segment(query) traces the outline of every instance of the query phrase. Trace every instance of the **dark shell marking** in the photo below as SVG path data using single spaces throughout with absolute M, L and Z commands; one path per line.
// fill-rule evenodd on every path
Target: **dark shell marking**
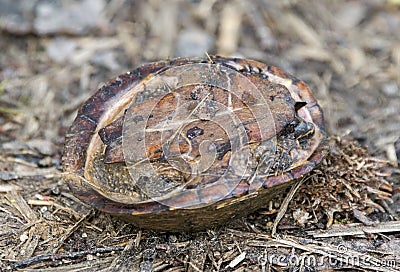
M 63 158 L 64 178 L 73 193 L 82 201 L 93 206 L 102 211 L 122 217 L 140 227 L 167 231 L 196 230 L 219 224 L 232 218 L 244 215 L 266 205 L 267 201 L 294 181 L 308 173 L 323 159 L 327 152 L 323 114 L 321 109 L 310 90 L 305 83 L 279 69 L 256 61 L 231 58 L 212 57 L 210 60 L 181 58 L 168 61 L 147 64 L 108 83 L 95 94 L 79 109 L 78 114 L 66 137 L 65 148 Z M 172 95 L 165 95 L 156 107 L 162 110 L 155 116 L 140 116 L 153 96 L 147 97 L 145 93 L 138 95 L 138 86 L 152 81 L 158 75 L 188 64 L 210 64 L 219 65 L 220 69 L 234 70 L 251 81 L 261 91 L 270 95 L 266 96 L 273 121 L 263 136 L 254 128 L 254 120 L 247 118 L 246 108 L 239 116 L 249 141 L 249 146 L 275 138 L 276 151 L 268 155 L 264 152 L 252 169 L 258 172 L 249 178 L 238 180 L 227 179 L 217 183 L 213 177 L 205 177 L 197 178 L 192 175 L 183 176 L 173 170 L 167 172 L 162 180 L 168 184 L 173 178 L 195 181 L 178 193 L 172 193 L 160 201 L 156 201 L 143 196 L 138 189 L 139 183 L 133 184 L 125 160 L 123 149 L 124 118 L 139 123 L 147 118 L 150 126 L 155 124 L 170 113 L 177 98 Z M 215 142 L 221 140 L 216 147 L 217 161 L 211 170 L 219 175 L 229 167 L 228 156 L 232 151 L 229 142 L 218 134 L 218 126 L 198 121 L 183 131 L 186 140 L 171 148 L 173 152 L 192 150 L 197 156 L 200 148 L 198 142 L 208 139 Z M 218 88 L 201 87 L 198 92 L 191 86 L 184 86 L 178 91 L 188 104 L 198 105 L 200 100 L 212 106 L 212 101 L 226 101 L 226 94 Z M 146 145 L 146 154 L 157 167 L 164 168 L 165 159 L 159 135 L 150 133 L 146 136 L 151 144 Z M 238 101 L 231 103 L 242 110 L 245 106 Z M 296 160 L 291 153 L 293 149 L 296 153 Z M 253 149 L 252 157 L 257 155 Z M 162 93 L 169 90 L 158 90 Z M 209 131 L 215 131 L 215 135 Z

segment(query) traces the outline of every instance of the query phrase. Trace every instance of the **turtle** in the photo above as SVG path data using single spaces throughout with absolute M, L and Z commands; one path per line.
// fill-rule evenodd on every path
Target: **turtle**
M 79 108 L 76 118 L 65 136 L 65 145 L 62 160 L 63 172 L 62 177 L 77 198 L 101 211 L 121 218 L 140 228 L 162 231 L 195 231 L 217 226 L 266 206 L 269 200 L 317 167 L 328 152 L 323 112 L 310 89 L 303 81 L 280 69 L 254 60 L 216 56 L 205 58 L 178 58 L 145 64 L 106 83 Z

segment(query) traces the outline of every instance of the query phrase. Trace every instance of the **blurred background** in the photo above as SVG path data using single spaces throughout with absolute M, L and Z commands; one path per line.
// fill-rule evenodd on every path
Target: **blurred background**
M 49 0 L 1 0 L 0 5 L 1 52 L 0 61 L 0 141 L 46 142 L 58 145 L 52 151 L 59 152 L 64 132 L 74 119 L 78 106 L 94 93 L 105 81 L 147 62 L 177 57 L 197 56 L 204 57 L 204 53 L 251 58 L 282 68 L 308 83 L 324 108 L 329 134 L 349 134 L 370 147 L 371 152 L 377 153 L 394 161 L 398 161 L 400 146 L 400 2 L 395 0 L 337 1 L 302 0 L 272 1 L 265 0 L 239 1 L 194 0 L 190 1 L 78 0 L 53 1 Z

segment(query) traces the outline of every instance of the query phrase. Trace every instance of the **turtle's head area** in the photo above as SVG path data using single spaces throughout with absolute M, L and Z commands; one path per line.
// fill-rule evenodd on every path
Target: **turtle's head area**
M 301 102 L 296 102 L 294 106 L 295 106 L 296 115 L 293 121 L 292 121 L 285 126 L 281 133 L 282 136 L 293 134 L 294 138 L 300 141 L 303 141 L 309 139 L 314 135 L 315 129 L 313 124 L 304 120 L 304 119 L 298 116 L 297 112 L 307 104 L 306 102 L 300 101 Z
M 295 108 L 296 113 L 299 109 L 300 109 L 304 107 L 307 103 L 303 101 L 296 101 L 294 106 Z

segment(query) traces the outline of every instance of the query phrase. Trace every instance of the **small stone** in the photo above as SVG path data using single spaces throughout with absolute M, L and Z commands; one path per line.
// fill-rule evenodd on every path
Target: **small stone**
M 25 242 L 29 237 L 25 234 L 22 234 L 19 238 L 21 242 Z
M 26 1 L 22 0 L 2 0 L 0 3 L 0 29 L 7 31 L 11 33 L 20 34 L 26 34 L 32 31 L 32 18 L 34 15 L 34 8 L 37 4 L 37 0 Z
M 39 35 L 43 35 L 59 33 L 63 33 L 81 35 L 88 33 L 89 31 L 99 27 L 106 22 L 104 16 L 105 0 L 85 0 L 81 1 L 75 0 L 67 0 L 65 1 L 39 1 L 39 2 L 36 8 L 36 16 L 34 20 L 34 29 Z

